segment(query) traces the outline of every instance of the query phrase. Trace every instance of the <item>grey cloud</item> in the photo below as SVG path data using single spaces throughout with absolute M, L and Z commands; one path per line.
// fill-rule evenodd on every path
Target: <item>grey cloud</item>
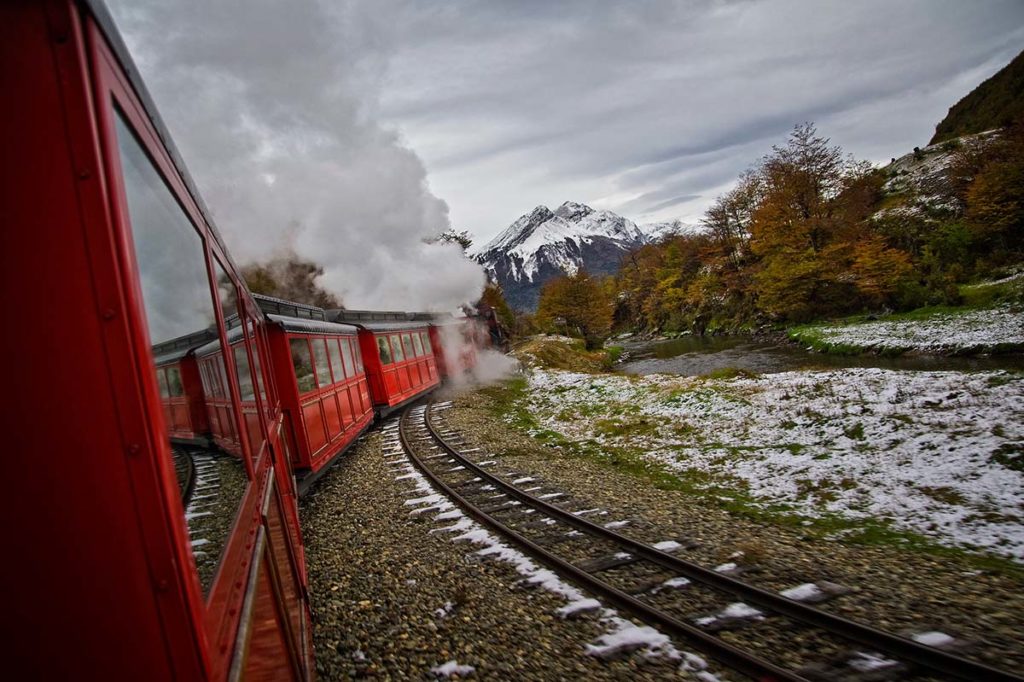
M 174 111 L 175 132 L 192 138 L 183 151 L 215 188 L 209 202 L 243 234 L 261 221 L 301 221 L 298 242 L 323 253 L 343 221 L 346 242 L 364 249 L 376 267 L 397 254 L 375 254 L 378 243 L 404 243 L 405 262 L 421 257 L 408 233 L 425 234 L 429 223 L 471 230 L 481 244 L 529 208 L 577 199 L 646 219 L 694 218 L 742 171 L 786 137 L 793 125 L 809 119 L 853 155 L 885 160 L 925 141 L 949 105 L 1012 58 L 1024 40 L 1024 5 L 1017 0 L 925 0 L 844 2 L 787 0 L 614 2 L 598 0 L 504 2 L 483 0 L 287 3 L 171 4 L 148 0 L 137 10 L 124 3 L 125 24 L 139 29 L 139 47 Z M 252 177 L 276 176 L 246 211 Z M 344 256 L 334 256 L 333 280 L 353 267 Z

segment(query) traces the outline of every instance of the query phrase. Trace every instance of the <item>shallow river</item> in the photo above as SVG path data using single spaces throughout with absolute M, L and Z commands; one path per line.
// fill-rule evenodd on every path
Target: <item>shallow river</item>
M 909 356 L 890 358 L 872 355 L 844 356 L 822 354 L 807 350 L 795 344 L 777 343 L 752 340 L 746 337 L 685 337 L 671 340 L 636 342 L 621 342 L 629 356 L 615 368 L 625 373 L 638 374 L 662 373 L 689 376 L 702 375 L 722 368 L 737 368 L 759 373 L 773 373 L 803 369 L 861 367 L 913 370 L 943 370 L 972 371 L 1002 369 L 1024 370 L 1024 355 L 1019 354 L 975 357 Z

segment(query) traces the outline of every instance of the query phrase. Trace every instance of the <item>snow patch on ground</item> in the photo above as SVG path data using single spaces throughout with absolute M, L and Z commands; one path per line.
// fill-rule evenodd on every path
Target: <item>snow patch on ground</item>
M 1024 456 L 1024 376 L 1010 372 L 898 371 L 873 368 L 851 368 L 839 370 L 788 372 L 750 378 L 710 379 L 659 376 L 631 377 L 534 370 L 525 404 L 540 428 L 558 432 L 569 440 L 626 447 L 643 457 L 661 462 L 685 477 L 688 472 L 713 495 L 730 499 L 738 491 L 749 504 L 811 519 L 836 516 L 854 522 L 870 519 L 922 534 L 938 542 L 1024 560 L 1024 475 L 1018 464 Z M 626 423 L 644 419 L 645 429 L 621 429 L 617 436 L 595 428 L 600 421 L 620 420 Z
M 447 678 L 456 675 L 462 677 L 475 672 L 475 667 L 470 665 L 464 665 L 460 664 L 455 660 L 451 660 L 443 664 L 432 668 L 431 671 L 436 677 L 442 677 Z
M 828 344 L 849 346 L 879 352 L 909 352 L 932 353 L 977 352 L 994 349 L 1000 346 L 1024 343 L 1024 313 L 1017 307 L 1003 306 L 995 308 L 983 309 L 936 315 L 923 320 L 881 320 L 856 324 L 808 327 L 806 332 Z
M 823 594 L 820 588 L 815 583 L 805 583 L 793 588 L 787 589 L 780 592 L 782 596 L 795 601 L 805 601 L 818 598 Z
M 940 631 L 930 631 L 913 635 L 912 639 L 917 642 L 932 647 L 941 647 L 951 644 L 956 640 L 952 636 Z

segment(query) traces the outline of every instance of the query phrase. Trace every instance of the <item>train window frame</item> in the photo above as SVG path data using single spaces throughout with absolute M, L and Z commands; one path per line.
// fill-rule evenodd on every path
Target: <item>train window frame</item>
M 310 347 L 313 355 L 314 367 L 317 387 L 322 389 L 328 387 L 333 383 L 331 373 L 329 355 L 325 338 L 320 336 L 309 337 Z M 323 355 L 317 353 L 318 348 Z M 320 366 L 322 361 L 323 367 Z M 321 374 L 325 374 L 322 378 Z
M 233 358 L 238 379 L 238 384 L 240 399 L 242 403 L 254 403 L 256 400 L 256 389 L 245 343 L 241 342 L 231 347 Z
M 392 347 L 392 355 L 395 359 L 396 364 L 406 361 L 402 347 L 400 334 L 389 334 L 389 340 Z
M 164 310 L 167 302 L 157 295 L 148 300 L 143 289 L 146 277 L 165 272 L 151 256 L 152 252 L 176 254 L 179 263 L 184 259 L 193 259 L 196 267 L 187 277 L 163 281 L 152 291 L 183 289 L 183 282 L 194 282 L 198 275 L 202 279 L 191 292 L 193 300 L 183 299 L 180 308 L 185 309 L 200 302 L 209 308 L 202 320 L 208 330 L 215 330 L 223 347 L 226 329 L 221 300 L 216 293 L 214 264 L 220 265 L 211 251 L 206 235 L 182 200 L 182 196 L 167 176 L 166 169 L 154 157 L 153 148 L 139 132 L 138 126 L 119 106 L 119 101 L 115 98 L 110 101 L 110 136 L 113 182 L 119 201 L 119 224 L 124 231 L 127 266 L 134 280 L 134 292 L 144 336 L 150 340 L 167 331 L 154 323 L 151 312 Z M 235 418 L 232 430 L 239 436 L 240 455 L 236 473 L 244 483 L 236 498 L 216 514 L 228 520 L 221 536 L 210 545 L 209 560 L 201 561 L 196 553 L 188 554 L 199 590 L 197 596 L 208 610 L 219 611 L 216 594 L 225 595 L 230 588 L 221 576 L 223 567 L 232 564 L 231 553 L 242 518 L 243 503 L 253 481 L 253 472 L 244 432 L 237 420 L 237 400 L 229 392 L 228 384 L 232 376 L 226 368 L 222 352 L 218 351 L 213 360 L 221 389 Z M 156 451 L 165 458 L 174 456 L 169 448 L 171 424 L 164 423 L 158 439 L 163 443 Z M 155 234 L 171 234 L 175 231 L 187 236 L 175 243 L 166 244 L 153 240 Z M 191 519 L 183 513 L 181 519 L 186 529 L 191 528 Z M 236 292 L 238 286 L 228 277 Z M 170 271 L 180 273 L 180 267 Z M 150 346 L 149 359 L 153 358 Z
M 421 335 L 425 350 L 427 355 L 433 355 L 433 349 L 428 332 L 421 332 L 420 335 Z
M 379 358 L 382 366 L 391 365 L 394 361 L 391 351 L 389 339 L 386 335 L 375 336 L 378 349 Z
M 88 173 L 102 172 L 104 182 L 89 184 L 100 188 L 105 206 L 95 201 L 87 202 L 90 237 L 110 238 L 111 250 L 90 254 L 90 262 L 114 266 L 119 280 L 115 284 L 104 278 L 97 284 L 109 295 L 111 286 L 124 286 L 130 309 L 112 319 L 104 336 L 109 348 L 128 351 L 136 362 L 115 363 L 112 375 L 113 387 L 126 406 L 117 416 L 127 439 L 148 444 L 142 451 L 161 461 L 155 469 L 146 459 L 131 469 L 137 515 L 147 540 L 144 551 L 155 575 L 187 565 L 196 568 L 187 540 L 187 521 L 169 515 L 158 503 L 166 487 L 171 452 L 165 438 L 168 428 L 153 429 L 146 419 L 157 405 L 158 391 L 152 369 L 153 353 L 141 342 L 147 335 L 120 159 L 117 152 L 116 116 L 120 114 L 191 223 L 201 242 L 204 284 L 215 307 L 213 329 L 224 345 L 227 328 L 216 304 L 213 261 L 230 262 L 223 243 L 201 206 L 201 201 L 175 157 L 173 147 L 154 123 L 100 28 L 91 20 L 80 26 L 86 37 L 83 67 L 91 72 L 89 91 L 76 106 L 88 107 L 94 116 L 87 124 L 98 129 L 97 167 Z M 246 627 L 242 602 L 254 592 L 247 584 L 246 535 L 253 530 L 253 517 L 240 509 L 230 525 L 231 538 L 218 562 L 217 574 L 208 590 L 201 588 L 198 578 L 170 582 L 160 608 L 179 603 L 202 630 L 196 633 L 197 639 L 209 638 L 209 661 L 200 663 L 204 672 L 214 677 L 245 654 L 234 647 L 237 632 Z M 256 497 L 257 465 L 247 452 L 242 456 L 247 483 L 245 504 Z M 169 637 L 166 645 L 176 661 L 194 654 L 190 640 Z M 207 379 L 223 377 L 223 360 L 209 362 Z M 236 270 L 228 270 L 239 291 L 243 290 Z M 269 347 L 264 343 L 264 367 L 269 369 Z M 69 139 L 76 153 L 84 150 L 78 141 Z M 268 458 L 263 458 L 259 476 L 267 470 Z M 238 401 L 224 390 L 237 412 Z M 88 165 L 93 149 L 82 157 Z M 274 378 L 265 376 L 272 388 Z M 160 544 L 165 535 L 170 542 Z
M 339 383 L 345 379 L 346 373 L 338 338 L 332 337 L 326 338 L 328 355 L 330 360 L 332 374 L 334 378 L 334 383 Z
M 418 332 L 411 335 L 413 345 L 415 352 L 415 357 L 422 357 L 425 355 L 420 336 Z
M 417 357 L 414 346 L 411 339 L 411 332 L 405 332 L 400 335 L 402 342 L 403 350 L 407 359 L 413 359 Z
M 355 337 L 351 337 L 351 346 L 355 369 L 354 377 L 360 377 L 365 373 L 365 369 L 360 345 Z
M 353 348 L 359 346 L 353 338 L 342 337 L 338 339 L 340 349 L 345 363 L 346 371 L 346 377 L 351 378 L 357 376 L 357 372 L 356 365 L 353 359 Z
M 289 342 L 289 354 L 292 364 L 292 372 L 299 395 L 305 395 L 316 390 L 316 381 L 314 371 L 312 353 L 309 347 L 309 339 L 304 336 L 290 336 L 288 340 Z M 295 353 L 297 348 L 304 350 L 306 360 L 308 361 L 309 372 L 308 376 L 304 374 L 302 378 L 311 377 L 311 383 L 309 388 L 303 389 L 303 384 L 301 383 L 298 368 L 295 363 Z
M 181 369 L 176 365 L 172 365 L 165 368 L 168 388 L 170 398 L 180 398 L 185 396 L 184 386 L 181 377 Z M 172 380 L 172 377 L 176 377 L 176 380 Z
M 160 397 L 166 399 L 170 398 L 169 387 L 164 368 L 158 368 L 156 372 Z
M 260 357 L 260 348 L 259 339 L 253 324 L 252 320 L 246 320 L 246 342 L 251 351 L 251 360 L 250 367 L 257 395 L 265 407 L 267 400 L 266 380 L 262 372 L 262 363 Z

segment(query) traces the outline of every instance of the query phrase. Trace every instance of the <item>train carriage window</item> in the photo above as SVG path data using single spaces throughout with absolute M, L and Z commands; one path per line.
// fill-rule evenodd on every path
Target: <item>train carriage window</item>
M 377 336 L 376 338 L 381 364 L 384 365 L 391 364 L 392 360 L 392 357 L 388 340 L 386 336 Z
M 315 380 L 313 374 L 313 367 L 307 339 L 304 337 L 290 338 L 290 347 L 295 376 L 300 394 L 313 390 L 315 387 Z
M 159 387 L 160 396 L 163 398 L 169 398 L 169 392 L 168 383 L 163 369 L 158 369 L 156 373 Z
M 401 337 L 404 353 L 406 358 L 410 359 L 416 356 L 413 345 L 411 339 L 411 335 L 408 333 L 403 333 Z
M 423 348 L 420 337 L 419 333 L 413 333 L 412 336 L 412 341 L 416 356 L 419 357 L 424 355 Z
M 421 335 L 424 348 L 428 354 L 432 354 L 433 351 L 428 332 L 422 332 Z
M 312 338 L 310 342 L 313 352 L 318 386 L 322 387 L 329 386 L 332 382 L 325 339 L 321 338 Z
M 405 359 L 399 335 L 395 334 L 390 336 L 390 340 L 394 357 L 396 362 L 401 362 Z
M 349 339 L 339 339 L 341 350 L 344 358 L 347 376 L 351 377 L 356 375 L 356 371 L 352 355 L 351 347 Z
M 241 343 L 233 347 L 234 360 L 239 382 L 240 395 L 242 402 L 251 402 L 255 401 L 255 392 L 246 349 L 244 344 Z
M 330 357 L 332 371 L 335 383 L 343 380 L 345 376 L 345 367 L 342 361 L 342 357 L 337 338 L 328 338 L 327 343 L 328 353 Z
M 166 369 L 167 379 L 167 384 L 170 397 L 181 397 L 184 395 L 184 391 L 181 379 L 180 369 L 177 367 L 169 367 Z
M 197 332 L 217 330 L 216 316 L 205 246 L 201 237 L 120 113 L 115 118 L 115 133 L 136 268 L 150 342 L 155 345 Z M 245 467 L 238 458 L 193 444 L 185 445 L 174 443 L 164 433 L 175 470 L 184 472 L 191 468 L 189 464 L 202 464 L 207 476 L 219 481 L 217 501 L 205 506 L 203 514 L 189 514 L 185 519 L 191 539 L 204 541 L 194 543 L 192 554 L 204 593 L 208 595 L 237 515 L 237 510 L 248 483 Z M 216 371 L 212 360 L 206 363 L 203 379 L 211 397 L 216 391 Z M 184 508 L 188 511 L 195 501 L 191 497 L 186 475 L 178 480 Z M 169 395 L 180 387 L 180 375 L 177 371 L 164 377 Z
M 354 357 L 355 367 L 355 375 L 362 375 L 364 372 L 363 360 L 360 346 L 356 338 L 351 339 L 352 353 Z
M 262 375 L 260 357 L 260 347 L 257 341 L 257 337 L 253 332 L 253 327 L 251 321 L 247 325 L 248 332 L 247 335 L 251 342 L 252 354 L 252 370 L 253 382 L 265 407 L 267 403 L 267 394 L 265 386 L 265 379 Z
M 219 393 L 219 397 L 226 400 L 230 400 L 231 398 L 224 359 L 222 353 L 218 352 L 215 356 L 215 362 L 218 375 Z

